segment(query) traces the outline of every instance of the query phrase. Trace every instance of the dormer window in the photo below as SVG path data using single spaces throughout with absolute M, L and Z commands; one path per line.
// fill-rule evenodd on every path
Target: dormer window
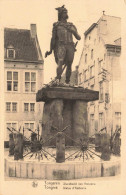
M 16 58 L 15 57 L 15 51 L 13 47 L 11 46 L 12 47 L 8 47 L 7 50 L 7 58 L 12 59 Z

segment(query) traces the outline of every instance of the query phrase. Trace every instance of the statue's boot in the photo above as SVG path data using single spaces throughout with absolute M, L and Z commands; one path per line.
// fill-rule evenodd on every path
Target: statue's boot
M 65 83 L 68 84 L 69 84 L 70 80 L 65 80 Z

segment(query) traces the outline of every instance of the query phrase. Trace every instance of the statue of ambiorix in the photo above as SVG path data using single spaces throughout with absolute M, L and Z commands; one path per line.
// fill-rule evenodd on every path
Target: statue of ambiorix
M 64 5 L 61 7 L 56 8 L 56 9 L 58 12 L 58 22 L 55 22 L 53 25 L 52 36 L 50 45 L 50 49 L 49 53 L 48 50 L 45 55 L 45 57 L 46 57 L 52 53 L 52 51 L 54 52 L 55 60 L 57 64 L 57 74 L 56 79 L 61 79 L 61 76 L 65 67 L 66 67 L 66 81 L 64 82 L 69 83 L 70 81 L 71 71 L 71 67 L 73 62 L 74 56 L 74 52 L 76 51 L 76 47 L 75 49 L 77 43 L 75 44 L 74 45 L 73 39 L 73 35 L 78 40 L 82 39 L 81 38 L 77 31 L 76 27 L 72 24 L 74 23 L 67 22 L 68 17 L 68 13 L 66 7 L 65 9 Z M 64 68 L 63 66 L 64 64 Z

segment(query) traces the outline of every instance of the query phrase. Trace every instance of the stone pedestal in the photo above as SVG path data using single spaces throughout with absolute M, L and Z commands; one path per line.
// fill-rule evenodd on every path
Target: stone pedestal
M 69 125 L 69 127 L 63 132 L 66 134 L 65 139 L 65 145 L 70 145 L 68 146 L 76 145 L 80 145 L 80 139 L 85 133 L 87 138 L 88 136 L 88 132 L 87 107 L 87 102 L 95 100 L 98 100 L 99 95 L 97 91 L 93 91 L 88 89 L 83 89 L 85 88 L 81 87 L 51 86 L 52 87 L 48 86 L 38 91 L 36 98 L 37 102 L 41 101 L 45 102 L 44 106 L 42 122 L 42 136 L 43 140 L 48 140 L 46 139 L 53 138 L 48 142 L 46 142 L 46 145 L 53 146 L 57 145 L 56 144 L 56 137 L 52 138 L 57 132 L 58 131 L 60 131 Z
M 14 155 L 14 149 L 15 145 L 14 144 L 14 140 L 13 133 L 10 133 L 9 136 L 9 153 L 10 157 L 12 155 Z
M 14 160 L 24 159 L 23 158 L 23 135 L 20 133 L 16 134 L 14 134 L 14 141 L 15 145 L 14 152 Z

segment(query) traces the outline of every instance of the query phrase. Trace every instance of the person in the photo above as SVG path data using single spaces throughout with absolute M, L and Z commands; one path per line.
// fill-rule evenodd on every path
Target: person
M 52 36 L 50 46 L 50 51 L 47 51 L 45 55 L 45 57 L 46 57 L 54 52 L 55 60 L 57 64 L 57 74 L 56 79 L 59 79 L 59 82 L 64 69 L 66 66 L 66 78 L 65 82 L 68 84 L 70 81 L 71 71 L 71 67 L 73 62 L 74 56 L 74 52 L 76 51 L 75 46 L 76 46 L 73 41 L 73 35 L 78 40 L 82 39 L 81 38 L 77 31 L 76 27 L 71 23 L 69 22 L 67 22 L 68 16 L 68 12 L 64 5 L 61 7 L 56 8 L 56 9 L 58 12 L 58 22 L 55 22 L 53 25 Z M 64 64 L 64 68 L 63 66 Z

